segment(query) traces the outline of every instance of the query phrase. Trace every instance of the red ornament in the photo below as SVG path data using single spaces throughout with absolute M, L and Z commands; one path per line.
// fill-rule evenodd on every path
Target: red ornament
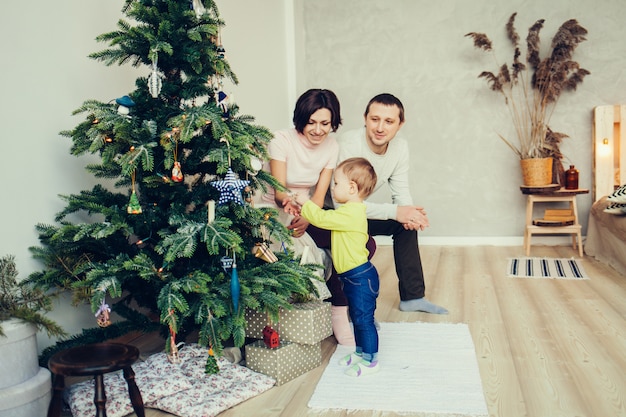
M 171 179 L 175 182 L 180 182 L 183 180 L 183 176 L 181 168 L 180 162 L 176 161 L 172 170 Z
M 279 336 L 278 332 L 274 330 L 271 326 L 267 325 L 269 326 L 265 326 L 262 332 L 263 336 L 263 340 L 265 344 L 268 348 L 276 348 L 279 346 L 280 342 Z

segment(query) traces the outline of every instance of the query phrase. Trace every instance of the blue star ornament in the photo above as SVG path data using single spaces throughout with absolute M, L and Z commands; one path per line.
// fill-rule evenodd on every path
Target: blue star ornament
M 230 167 L 224 179 L 211 182 L 211 185 L 221 192 L 218 202 L 218 206 L 231 201 L 241 205 L 245 204 L 242 195 L 242 190 L 249 185 L 250 181 L 237 179 L 233 171 Z

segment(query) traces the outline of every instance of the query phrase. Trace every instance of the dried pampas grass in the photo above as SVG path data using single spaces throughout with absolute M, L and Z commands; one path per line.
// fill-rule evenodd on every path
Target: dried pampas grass
M 510 112 L 515 128 L 518 141 L 517 144 L 499 134 L 500 138 L 522 159 L 546 157 L 562 158 L 558 144 L 568 135 L 551 131 L 548 124 L 555 106 L 563 92 L 574 90 L 590 72 L 571 59 L 576 47 L 586 39 L 587 30 L 574 19 L 568 20 L 561 25 L 552 39 L 551 54 L 541 59 L 540 48 L 540 32 L 544 24 L 544 19 L 537 20 L 529 29 L 526 40 L 526 50 L 525 63 L 521 59 L 520 38 L 515 27 L 515 18 L 518 13 L 512 13 L 505 27 L 507 36 L 513 47 L 513 58 L 511 64 L 498 64 L 498 72 L 482 71 L 477 77 L 486 79 L 491 90 L 501 93 Z M 475 48 L 495 54 L 491 40 L 484 33 L 470 32 L 464 36 L 472 38 Z

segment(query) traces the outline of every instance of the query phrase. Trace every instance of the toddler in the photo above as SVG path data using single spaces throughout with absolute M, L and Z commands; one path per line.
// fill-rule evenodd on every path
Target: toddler
M 340 360 L 340 364 L 347 366 L 346 375 L 357 377 L 378 372 L 379 366 L 377 358 L 379 341 L 374 319 L 374 315 L 379 288 L 379 278 L 377 270 L 368 259 L 366 244 L 369 238 L 366 211 L 364 201 L 373 191 L 377 178 L 373 166 L 364 158 L 349 158 L 337 165 L 331 185 L 331 190 L 334 200 L 341 204 L 336 210 L 324 210 L 309 200 L 300 206 L 297 201 L 286 199 L 283 205 L 288 213 L 301 216 L 315 226 L 331 231 L 331 252 L 334 265 L 343 286 L 344 293 L 348 300 L 348 312 L 354 327 L 356 350 Z

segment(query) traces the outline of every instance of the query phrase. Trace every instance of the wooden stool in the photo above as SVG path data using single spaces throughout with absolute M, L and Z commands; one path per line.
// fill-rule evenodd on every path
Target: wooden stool
M 139 357 L 139 351 L 135 346 L 117 343 L 98 343 L 71 348 L 57 353 L 50 358 L 48 366 L 54 376 L 53 395 L 48 410 L 47 417 L 60 417 L 61 413 L 63 392 L 65 387 L 64 376 L 94 376 L 95 382 L 95 391 L 94 402 L 96 406 L 96 417 L 106 417 L 106 398 L 103 374 L 121 370 L 127 382 L 131 402 L 137 417 L 145 417 L 143 401 L 141 395 L 134 378 L 135 374 L 131 366 Z
M 573 190 L 561 189 L 553 192 L 534 194 L 527 195 L 526 217 L 526 221 L 523 245 L 526 252 L 526 257 L 530 255 L 531 239 L 533 234 L 568 234 L 572 235 L 572 246 L 575 250 L 578 248 L 579 257 L 583 257 L 583 251 L 581 231 L 582 227 L 579 222 L 576 201 L 576 196 L 580 194 L 585 194 L 590 191 L 587 189 L 579 189 Z M 552 202 L 567 203 L 574 216 L 574 221 L 572 225 L 554 226 L 538 226 L 533 224 L 533 211 L 535 203 L 554 203 Z

